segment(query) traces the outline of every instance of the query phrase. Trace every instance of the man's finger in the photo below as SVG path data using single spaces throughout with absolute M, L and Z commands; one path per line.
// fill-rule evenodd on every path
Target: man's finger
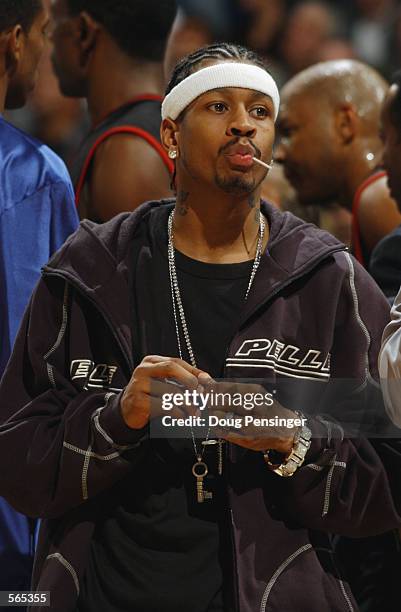
M 197 377 L 201 376 L 203 380 L 208 382 L 213 380 L 211 376 L 206 372 L 179 358 L 156 355 L 147 355 L 142 361 L 142 363 L 161 364 L 168 362 L 172 362 L 177 364 L 192 374 Z

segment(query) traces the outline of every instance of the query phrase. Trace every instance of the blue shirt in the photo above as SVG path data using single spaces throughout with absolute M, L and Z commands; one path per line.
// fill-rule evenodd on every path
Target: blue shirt
M 21 320 L 33 289 L 39 277 L 41 268 L 77 227 L 78 221 L 72 185 L 65 165 L 59 157 L 47 147 L 10 124 L 0 116 L 0 339 L 0 377 L 6 367 Z M 0 497 L 0 590 L 16 590 L 29 588 L 32 565 L 34 534 L 37 525 L 12 509 L 4 500 Z
M 47 147 L 19 130 L 7 122 L 0 115 L 0 295 L 0 376 L 4 370 L 24 311 L 34 287 L 39 277 L 41 268 L 77 227 L 78 220 L 74 199 L 73 190 L 67 170 L 61 159 Z

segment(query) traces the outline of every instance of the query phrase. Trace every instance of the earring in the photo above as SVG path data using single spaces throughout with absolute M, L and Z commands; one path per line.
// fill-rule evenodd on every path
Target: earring
M 169 158 L 173 160 L 177 158 L 178 157 L 178 153 L 176 149 L 170 149 L 168 153 Z

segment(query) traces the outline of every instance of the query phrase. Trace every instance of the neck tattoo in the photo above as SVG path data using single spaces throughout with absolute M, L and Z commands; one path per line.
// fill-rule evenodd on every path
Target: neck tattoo
M 185 216 L 188 212 L 189 206 L 187 202 L 189 196 L 189 192 L 188 192 L 181 190 L 177 193 L 176 204 L 176 209 L 178 214 L 182 216 Z

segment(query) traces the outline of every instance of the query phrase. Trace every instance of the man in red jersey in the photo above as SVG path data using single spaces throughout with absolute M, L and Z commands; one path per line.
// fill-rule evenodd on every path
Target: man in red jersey
M 171 162 L 160 145 L 159 134 L 161 117 L 160 107 L 164 83 L 162 63 L 167 37 L 176 12 L 174 0 L 53 0 L 52 7 L 54 52 L 53 63 L 63 94 L 87 99 L 92 128 L 82 145 L 72 170 L 78 208 L 81 218 L 85 217 L 95 221 L 104 222 L 120 212 L 132 210 L 145 200 L 167 196 L 169 192 Z

